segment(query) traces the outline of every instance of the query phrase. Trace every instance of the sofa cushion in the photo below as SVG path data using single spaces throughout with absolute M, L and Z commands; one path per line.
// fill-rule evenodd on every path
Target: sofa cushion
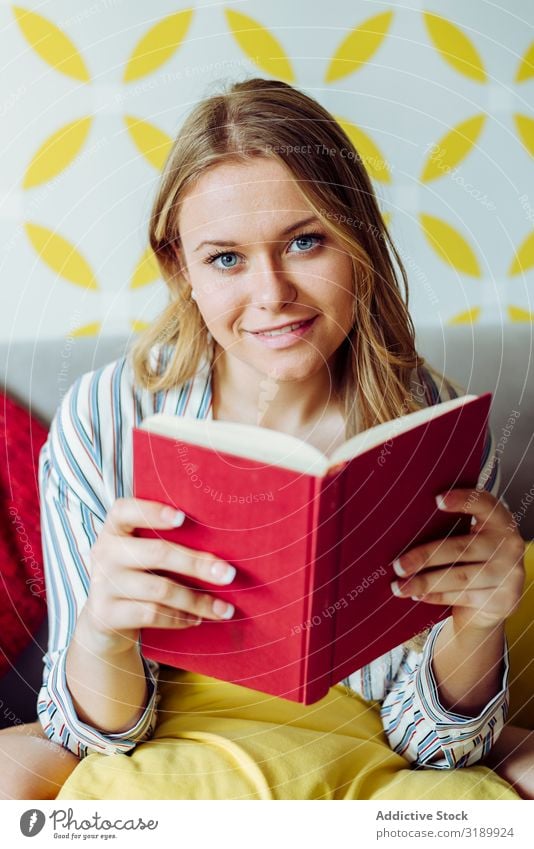
M 0 675 L 7 671 L 30 641 L 42 622 L 46 609 L 40 526 L 38 474 L 39 452 L 47 436 L 47 427 L 11 398 L 0 392 Z

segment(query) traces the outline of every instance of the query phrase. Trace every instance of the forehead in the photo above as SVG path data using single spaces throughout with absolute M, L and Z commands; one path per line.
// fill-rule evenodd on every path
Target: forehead
M 233 239 L 247 229 L 257 235 L 264 230 L 280 229 L 293 222 L 298 212 L 309 212 L 311 208 L 299 188 L 289 169 L 277 160 L 262 157 L 246 163 L 228 163 L 215 166 L 201 176 L 183 198 L 178 218 L 178 225 L 181 236 L 212 236 L 216 239 L 226 238 Z

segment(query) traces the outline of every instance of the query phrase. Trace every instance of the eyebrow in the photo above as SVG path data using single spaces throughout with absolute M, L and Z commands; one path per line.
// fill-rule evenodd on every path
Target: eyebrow
M 280 232 L 279 236 L 284 236 L 304 226 L 314 222 L 319 223 L 319 219 L 315 216 L 312 216 L 294 223 Z M 239 243 L 232 241 L 210 240 L 204 240 L 194 249 L 193 253 L 196 252 L 205 245 L 212 245 L 224 247 L 230 247 L 239 246 Z

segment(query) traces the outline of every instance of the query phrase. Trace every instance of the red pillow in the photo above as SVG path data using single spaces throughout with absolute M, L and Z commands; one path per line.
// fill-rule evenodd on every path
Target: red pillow
M 47 437 L 48 429 L 19 404 L 0 392 L 0 676 L 9 670 L 22 650 L 30 643 L 32 636 L 38 629 L 46 612 L 46 604 L 41 541 L 38 476 L 39 452 Z

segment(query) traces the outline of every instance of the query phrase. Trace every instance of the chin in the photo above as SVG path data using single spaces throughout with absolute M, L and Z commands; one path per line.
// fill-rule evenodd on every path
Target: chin
M 269 351 L 270 356 L 265 356 L 261 361 L 254 364 L 258 371 L 275 380 L 283 382 L 295 382 L 307 380 L 319 371 L 325 364 L 322 358 L 313 357 L 313 361 L 307 360 L 303 361 L 302 355 L 299 362 L 290 362 L 288 358 L 284 360 L 279 356 L 273 356 L 281 352 Z

